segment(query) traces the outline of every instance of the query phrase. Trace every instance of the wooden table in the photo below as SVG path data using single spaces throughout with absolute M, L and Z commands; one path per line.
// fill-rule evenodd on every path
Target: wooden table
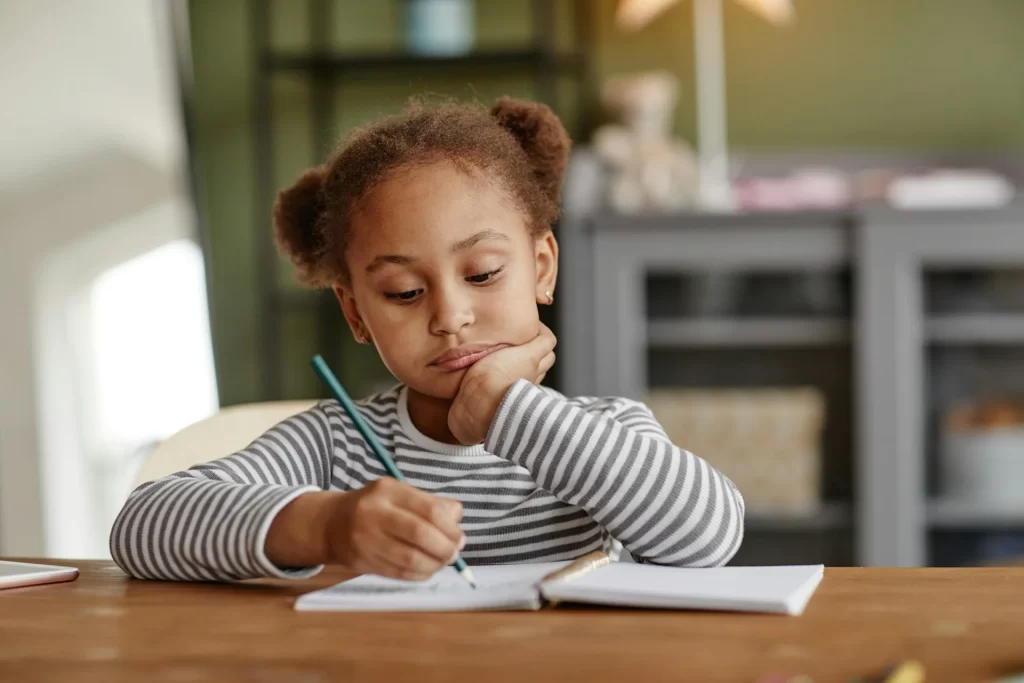
M 182 584 L 129 580 L 110 562 L 36 560 L 78 566 L 82 575 L 72 583 L 0 591 L 0 681 L 191 682 L 461 681 L 522 683 L 541 680 L 751 682 L 768 673 L 807 674 L 817 683 L 851 681 L 900 658 L 919 658 L 927 667 L 929 683 L 986 681 L 1024 670 L 1024 567 L 968 569 L 880 569 L 830 568 L 803 617 L 710 613 L 661 612 L 561 607 L 532 613 L 392 614 L 299 613 L 292 610 L 295 596 L 343 578 L 331 570 L 308 582 L 259 581 L 236 584 Z

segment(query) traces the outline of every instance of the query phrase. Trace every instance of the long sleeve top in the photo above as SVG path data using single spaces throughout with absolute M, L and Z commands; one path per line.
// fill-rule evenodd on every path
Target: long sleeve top
M 744 502 L 732 482 L 702 459 L 673 444 L 645 404 L 622 398 L 570 398 L 520 379 L 506 392 L 483 444 L 469 447 L 440 443 L 420 433 L 409 418 L 406 388 L 400 386 L 356 403 L 362 415 L 410 483 L 428 493 L 461 501 L 464 511 L 462 526 L 468 542 L 461 555 L 470 565 L 570 560 L 592 550 L 626 548 L 638 561 L 677 566 L 714 566 L 726 563 L 737 551 L 743 539 Z M 178 580 L 232 580 L 261 577 L 305 578 L 316 573 L 320 567 L 286 568 L 275 566 L 263 552 L 267 534 L 276 513 L 302 493 L 321 490 L 353 491 L 387 474 L 340 404 L 327 400 L 276 425 L 242 451 L 145 484 L 131 494 L 111 529 L 110 548 L 114 561 L 129 574 L 142 578 Z

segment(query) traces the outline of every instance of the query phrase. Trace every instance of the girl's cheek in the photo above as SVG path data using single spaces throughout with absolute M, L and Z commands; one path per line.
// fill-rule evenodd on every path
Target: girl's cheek
M 414 307 L 391 302 L 384 302 L 384 315 L 385 323 L 390 326 L 396 328 L 403 328 L 409 326 L 419 315 Z M 417 309 L 421 307 L 415 307 Z

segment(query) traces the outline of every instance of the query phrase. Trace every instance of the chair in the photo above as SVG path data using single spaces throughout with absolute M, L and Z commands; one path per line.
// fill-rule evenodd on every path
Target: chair
M 274 425 L 315 405 L 317 400 L 304 400 L 255 403 L 228 407 L 205 419 L 186 427 L 155 446 L 143 463 L 134 477 L 133 488 L 141 484 L 188 468 L 196 464 L 213 460 L 228 455 L 244 448 Z

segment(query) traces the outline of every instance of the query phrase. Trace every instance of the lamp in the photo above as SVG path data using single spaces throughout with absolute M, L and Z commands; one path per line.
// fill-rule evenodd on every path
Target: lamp
M 727 123 L 726 119 L 724 54 L 722 22 L 722 0 L 693 0 L 697 115 L 697 144 L 699 159 L 699 195 L 702 206 L 709 210 L 727 211 L 734 207 L 728 170 Z M 618 26 L 627 31 L 639 30 L 678 0 L 619 0 L 615 19 Z M 792 0 L 736 0 L 741 4 L 774 24 L 786 24 L 794 18 Z

